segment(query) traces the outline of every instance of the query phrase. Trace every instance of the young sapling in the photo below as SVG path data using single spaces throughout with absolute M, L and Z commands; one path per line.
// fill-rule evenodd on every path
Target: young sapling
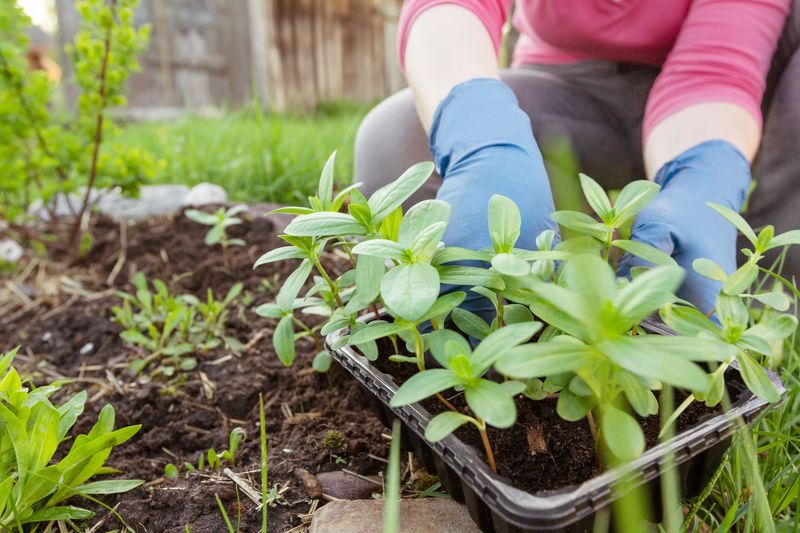
M 236 238 L 229 238 L 227 232 L 228 228 L 242 223 L 242 219 L 235 216 L 248 210 L 246 205 L 238 205 L 230 208 L 220 207 L 213 214 L 194 209 L 187 210 L 185 214 L 188 218 L 198 223 L 211 227 L 205 237 L 205 245 L 210 246 L 218 244 L 222 247 L 224 266 L 230 267 L 228 251 L 230 246 L 243 246 L 246 244 L 244 240 Z

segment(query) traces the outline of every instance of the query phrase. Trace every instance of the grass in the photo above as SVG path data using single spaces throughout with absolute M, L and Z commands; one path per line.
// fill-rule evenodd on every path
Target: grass
M 233 201 L 293 203 L 308 196 L 316 187 L 321 169 L 332 151 L 337 149 L 336 173 L 344 182 L 351 180 L 353 164 L 353 141 L 358 125 L 368 109 L 365 105 L 342 103 L 320 105 L 311 115 L 291 115 L 264 113 L 255 105 L 212 118 L 189 116 L 177 120 L 157 123 L 131 123 L 123 127 L 116 141 L 146 150 L 162 161 L 151 183 L 179 183 L 191 186 L 205 181 L 223 186 Z

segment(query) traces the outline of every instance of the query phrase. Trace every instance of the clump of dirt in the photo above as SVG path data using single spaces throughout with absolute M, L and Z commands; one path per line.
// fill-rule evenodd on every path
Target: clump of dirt
M 241 531 L 257 531 L 261 523 L 261 511 L 219 471 L 206 469 L 186 475 L 183 467 L 177 480 L 164 480 L 165 464 L 196 463 L 209 448 L 226 450 L 231 429 L 241 426 L 247 434 L 233 465 L 225 464 L 255 487 L 260 487 L 259 395 L 265 404 L 269 453 L 269 484 L 281 495 L 270 510 L 269 532 L 283 532 L 300 525 L 311 504 L 305 489 L 294 480 L 293 471 L 300 466 L 314 473 L 347 468 L 363 475 L 377 474 L 385 465 L 369 456 L 387 457 L 387 441 L 381 437 L 384 427 L 370 409 L 363 389 L 336 364 L 327 375 L 315 373 L 310 364 L 318 348 L 309 340 L 301 341 L 293 368 L 283 366 L 273 351 L 271 339 L 275 321 L 256 316 L 252 308 L 271 299 L 294 265 L 282 262 L 252 270 L 258 256 L 281 244 L 270 218 L 244 216 L 244 223 L 230 229 L 231 236 L 245 240 L 247 245 L 229 249 L 229 266 L 224 266 L 219 248 L 207 247 L 202 241 L 208 229 L 181 215 L 151 219 L 123 227 L 108 218 L 99 217 L 91 228 L 93 247 L 77 262 L 55 248 L 48 257 L 39 257 L 28 249 L 24 270 L 0 280 L 13 284 L 33 303 L 10 304 L 0 321 L 0 350 L 22 345 L 16 364 L 38 383 L 62 377 L 79 379 L 63 391 L 63 397 L 85 386 L 91 398 L 75 432 L 88 432 L 103 404 L 110 403 L 116 407 L 117 425 L 142 424 L 139 434 L 113 452 L 108 463 L 126 477 L 145 480 L 144 487 L 106 500 L 134 531 L 183 532 L 188 524 L 192 532 L 218 532 L 226 529 L 213 495 L 219 494 L 232 521 L 241 520 Z M 201 364 L 173 384 L 138 378 L 126 371 L 130 361 L 143 355 L 119 340 L 120 327 L 111 321 L 111 307 L 120 303 L 116 290 L 130 291 L 132 276 L 141 271 L 150 279 L 161 278 L 175 294 L 191 293 L 203 299 L 209 287 L 221 299 L 233 284 L 242 282 L 245 289 L 229 316 L 226 330 L 246 347 L 238 354 L 221 347 L 195 355 Z M 334 454 L 322 445 L 326 434 L 335 429 L 348 446 Z M 106 509 L 94 506 L 105 530 L 120 526 L 117 518 Z M 328 264 L 334 269 L 342 267 L 329 257 Z

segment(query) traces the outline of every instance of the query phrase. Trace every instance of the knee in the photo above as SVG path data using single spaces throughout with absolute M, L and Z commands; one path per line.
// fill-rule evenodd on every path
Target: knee
M 396 179 L 404 170 L 417 161 L 430 159 L 427 144 L 427 138 L 416 113 L 413 98 L 410 89 L 406 89 L 391 96 L 372 109 L 362 121 L 355 136 L 354 157 L 355 171 L 354 180 L 363 184 L 360 189 L 367 196 L 382 186 Z

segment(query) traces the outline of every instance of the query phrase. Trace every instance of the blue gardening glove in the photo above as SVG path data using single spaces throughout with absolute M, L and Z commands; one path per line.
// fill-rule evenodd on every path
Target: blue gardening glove
M 737 233 L 736 228 L 708 206 L 706 202 L 721 204 L 737 212 L 741 210 L 751 181 L 750 165 L 742 153 L 727 141 L 713 140 L 694 146 L 663 166 L 654 179 L 663 187 L 654 200 L 636 216 L 632 228 L 632 239 L 655 247 L 672 256 L 686 271 L 686 276 L 678 295 L 696 305 L 702 312 L 707 313 L 713 309 L 722 284 L 700 275 L 693 270 L 692 263 L 697 258 L 707 258 L 717 262 L 729 275 L 736 270 L 736 253 Z M 618 274 L 628 276 L 632 266 L 652 266 L 640 258 L 628 254 L 621 259 Z
M 430 147 L 436 168 L 443 181 L 436 198 L 451 204 L 451 219 L 443 239 L 446 245 L 478 250 L 491 246 L 488 224 L 488 202 L 494 194 L 504 195 L 517 203 L 522 215 L 521 233 L 517 248 L 536 250 L 535 239 L 545 229 L 557 230 L 557 225 L 549 218 L 554 209 L 551 190 L 542 157 L 533 136 L 529 117 L 520 108 L 513 92 L 498 79 L 478 78 L 456 85 L 436 109 L 429 137 Z M 469 292 L 464 307 L 485 316 L 494 309 L 488 300 Z

